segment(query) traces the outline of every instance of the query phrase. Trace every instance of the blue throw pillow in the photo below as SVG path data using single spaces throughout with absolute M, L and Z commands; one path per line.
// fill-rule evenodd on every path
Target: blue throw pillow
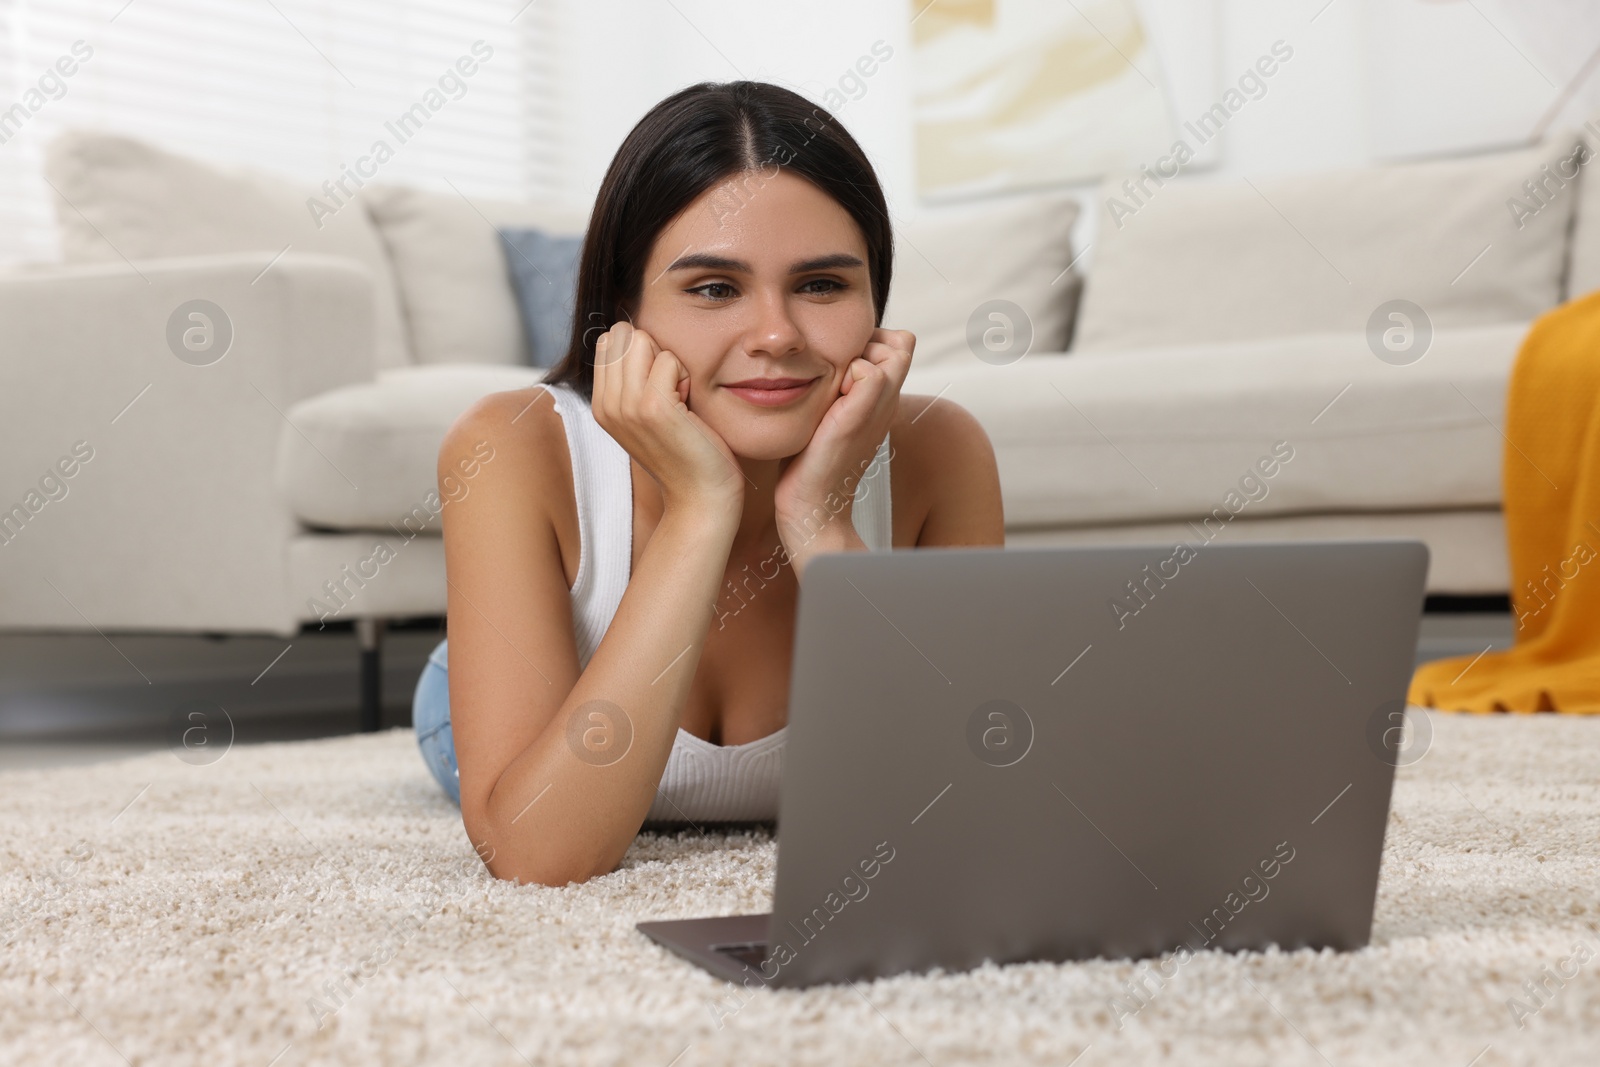
M 537 229 L 507 227 L 499 230 L 509 273 L 513 282 L 532 365 L 539 367 L 552 367 L 564 357 L 570 340 L 578 264 L 583 237 L 554 236 Z

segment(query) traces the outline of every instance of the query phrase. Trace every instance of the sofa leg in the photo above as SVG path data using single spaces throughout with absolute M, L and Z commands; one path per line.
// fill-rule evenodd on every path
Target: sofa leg
M 382 712 L 381 674 L 382 667 L 381 656 L 384 621 L 378 618 L 360 617 L 355 620 L 355 629 L 360 650 L 361 664 L 361 689 L 360 732 L 376 732 L 381 728 Z

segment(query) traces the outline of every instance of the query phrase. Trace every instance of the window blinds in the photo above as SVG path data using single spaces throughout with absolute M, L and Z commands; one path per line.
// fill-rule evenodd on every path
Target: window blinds
M 550 195 L 557 185 L 555 87 L 548 61 L 552 17 L 544 0 L 113 0 L 0 0 L 0 263 L 54 260 L 58 255 L 51 199 L 41 173 L 44 147 L 63 128 L 90 128 L 125 134 L 213 164 L 246 166 L 321 185 L 385 142 L 393 152 L 377 166 L 377 179 L 505 199 L 534 199 Z

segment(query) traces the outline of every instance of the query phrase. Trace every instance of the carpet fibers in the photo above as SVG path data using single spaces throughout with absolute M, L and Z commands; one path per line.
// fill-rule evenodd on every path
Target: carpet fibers
M 634 931 L 636 920 L 764 910 L 769 907 L 776 848 L 766 833 L 642 835 L 618 872 L 572 888 L 517 886 L 490 878 L 470 849 L 455 810 L 426 775 L 409 730 L 313 742 L 236 747 L 215 763 L 195 767 L 166 752 L 101 765 L 0 774 L 0 1064 L 120 1064 L 601 1064 L 686 1067 L 709 1064 L 1226 1064 L 1448 1064 L 1456 1067 L 1600 1062 L 1600 722 L 1556 717 L 1429 715 L 1435 731 L 1425 758 L 1399 770 L 1370 947 L 1357 952 L 1198 953 L 1169 975 L 1129 961 L 1013 965 L 795 991 L 743 991 L 678 961 Z

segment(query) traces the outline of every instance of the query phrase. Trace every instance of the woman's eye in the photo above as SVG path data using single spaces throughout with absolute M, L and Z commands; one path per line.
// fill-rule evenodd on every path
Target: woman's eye
M 835 279 L 823 278 L 809 280 L 800 287 L 802 292 L 825 295 L 844 290 L 845 286 Z
M 731 298 L 735 293 L 733 287 L 726 283 L 716 282 L 718 283 L 710 283 L 689 289 L 688 292 L 698 294 L 713 300 L 723 300 Z

